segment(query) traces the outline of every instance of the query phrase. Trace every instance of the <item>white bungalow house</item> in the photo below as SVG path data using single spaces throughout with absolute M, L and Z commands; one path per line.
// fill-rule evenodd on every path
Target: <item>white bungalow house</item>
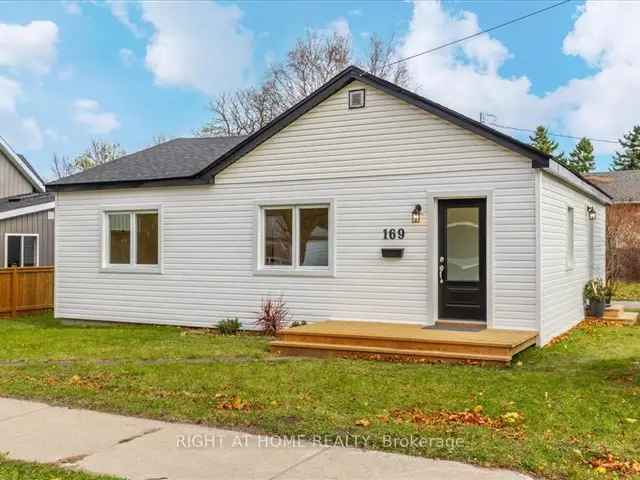
M 534 332 L 542 345 L 584 319 L 582 289 L 588 278 L 604 275 L 605 207 L 611 199 L 604 191 L 529 145 L 352 66 L 259 131 L 247 137 L 175 139 L 47 185 L 56 193 L 56 262 L 55 315 L 63 318 L 211 327 L 224 318 L 237 317 L 249 328 L 264 298 L 283 296 L 295 320 L 310 322 L 345 320 L 423 326 L 454 320 L 499 330 Z

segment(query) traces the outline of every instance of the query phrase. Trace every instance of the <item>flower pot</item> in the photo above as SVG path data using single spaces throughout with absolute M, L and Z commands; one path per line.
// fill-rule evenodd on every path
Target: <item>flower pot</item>
M 604 315 L 605 307 L 605 301 L 603 300 L 595 301 L 597 300 L 591 300 L 590 303 L 590 311 L 592 316 L 595 317 L 600 318 Z

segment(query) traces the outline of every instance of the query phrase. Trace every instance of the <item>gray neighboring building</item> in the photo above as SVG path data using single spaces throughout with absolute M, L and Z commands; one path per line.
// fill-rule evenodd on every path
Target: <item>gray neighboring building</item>
M 16 153 L 5 140 L 0 137 L 0 268 L 15 266 L 25 267 L 30 266 L 47 266 L 54 265 L 54 238 L 55 206 L 53 194 L 45 192 L 44 181 L 24 157 Z

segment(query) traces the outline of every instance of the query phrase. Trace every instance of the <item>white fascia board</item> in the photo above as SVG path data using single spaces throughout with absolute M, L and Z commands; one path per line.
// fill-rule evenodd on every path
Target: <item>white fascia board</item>
M 4 220 L 16 217 L 40 212 L 50 210 L 55 208 L 55 202 L 50 202 L 46 203 L 12 210 L 4 212 L 0 212 L 0 220 Z
M 0 148 L 5 154 L 9 160 L 29 181 L 33 185 L 35 189 L 42 193 L 45 193 L 45 186 L 42 182 L 25 163 L 6 141 L 0 136 Z
M 598 201 L 604 205 L 608 205 L 612 204 L 612 200 L 604 194 L 563 166 L 553 159 L 549 159 L 549 167 L 542 169 L 547 173 L 577 189 L 589 197 Z

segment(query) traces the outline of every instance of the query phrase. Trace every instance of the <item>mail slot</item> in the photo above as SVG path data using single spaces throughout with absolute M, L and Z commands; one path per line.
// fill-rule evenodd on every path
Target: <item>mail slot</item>
M 404 253 L 404 248 L 383 248 L 381 249 L 382 257 L 385 258 L 402 258 Z

